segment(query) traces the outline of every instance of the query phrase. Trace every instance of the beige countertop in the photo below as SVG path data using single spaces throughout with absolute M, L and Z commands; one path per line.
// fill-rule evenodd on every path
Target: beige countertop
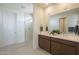
M 60 38 L 64 40 L 74 41 L 75 42 L 79 42 L 79 36 L 74 34 L 58 34 L 54 35 L 50 34 L 47 32 L 42 32 L 38 34 L 43 35 L 56 38 Z

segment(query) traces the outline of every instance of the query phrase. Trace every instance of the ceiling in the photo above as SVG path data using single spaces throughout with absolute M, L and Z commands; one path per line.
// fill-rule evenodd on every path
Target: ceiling
M 47 3 L 49 4 L 45 3 L 37 3 L 37 5 L 43 8 L 48 8 L 46 7 L 57 5 L 59 3 Z
M 0 3 L 0 7 L 4 7 L 5 8 L 6 7 L 18 10 L 22 10 L 28 13 L 33 13 L 33 4 L 31 3 Z

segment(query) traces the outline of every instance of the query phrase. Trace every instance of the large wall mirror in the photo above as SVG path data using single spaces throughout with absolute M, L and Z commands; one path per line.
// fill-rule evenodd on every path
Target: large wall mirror
M 75 27 L 79 22 L 79 8 L 78 8 L 71 10 L 63 12 L 64 13 L 61 13 L 54 15 L 49 16 L 49 24 L 48 29 L 49 27 L 49 32 L 51 32 L 53 30 L 60 30 L 61 33 L 74 33 L 75 29 Z

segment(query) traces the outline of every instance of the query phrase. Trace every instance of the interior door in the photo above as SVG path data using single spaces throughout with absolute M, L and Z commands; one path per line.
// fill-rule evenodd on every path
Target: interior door
M 33 26 L 32 22 L 33 18 L 32 20 L 32 15 L 28 14 L 25 14 L 25 23 L 24 21 L 25 29 L 25 39 L 28 40 L 32 40 L 33 32 Z
M 65 33 L 66 31 L 66 18 L 60 18 L 59 23 L 59 28 L 61 33 Z
M 3 37 L 5 41 L 4 40 L 5 45 L 16 43 L 15 42 L 16 37 L 15 39 L 16 33 L 16 17 L 14 13 L 8 12 L 3 12 L 3 36 L 5 37 Z
M 0 47 L 2 45 L 3 41 L 3 33 L 2 22 L 2 13 L 0 9 Z

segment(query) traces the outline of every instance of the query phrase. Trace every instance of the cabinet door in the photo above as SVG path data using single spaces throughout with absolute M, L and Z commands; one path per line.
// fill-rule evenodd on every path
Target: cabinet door
M 77 55 L 79 55 L 79 44 L 78 42 L 76 46 L 77 50 Z
M 57 42 L 53 41 L 51 41 L 51 53 L 57 55 L 75 55 L 75 47 L 69 46 L 70 45 L 65 45 L 62 43 Z
M 60 44 L 56 42 L 52 41 L 51 42 L 51 54 L 59 55 L 60 49 Z
M 39 47 L 49 52 L 50 52 L 50 40 L 49 39 L 39 38 Z
M 64 55 L 75 55 L 76 54 L 75 49 L 76 51 L 75 47 L 70 46 L 68 45 L 60 44 L 60 50 L 59 54 Z

